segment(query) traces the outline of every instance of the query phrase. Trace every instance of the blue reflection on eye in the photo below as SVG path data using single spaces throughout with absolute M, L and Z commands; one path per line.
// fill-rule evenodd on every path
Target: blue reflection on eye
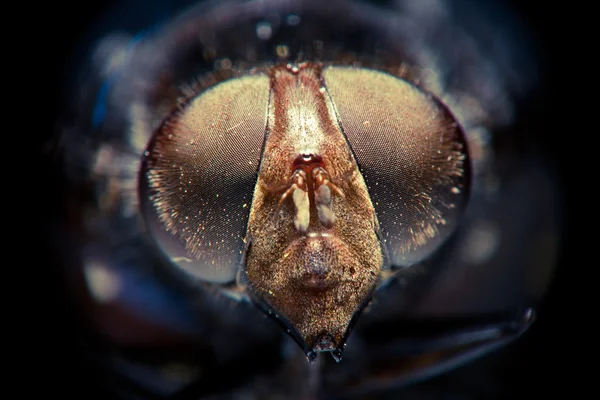
M 107 110 L 107 99 L 109 91 L 118 79 L 120 74 L 119 69 L 123 68 L 123 63 L 118 67 L 117 71 L 112 72 L 110 76 L 104 80 L 98 91 L 95 104 L 92 113 L 92 127 L 95 128 L 99 127 L 105 119 Z M 157 27 L 152 27 L 143 30 L 134 36 L 130 41 L 126 47 L 126 53 L 130 54 L 131 50 L 150 32 L 154 30 Z
M 97 96 L 96 102 L 93 111 L 92 124 L 93 128 L 99 127 L 105 117 L 106 113 L 106 97 L 113 80 L 114 75 L 105 80 L 99 90 Z

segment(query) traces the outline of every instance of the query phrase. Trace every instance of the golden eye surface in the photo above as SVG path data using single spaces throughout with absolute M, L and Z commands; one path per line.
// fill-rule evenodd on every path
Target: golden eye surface
M 243 260 L 247 222 L 265 130 L 268 95 L 268 79 L 263 76 L 250 76 L 224 82 L 204 92 L 168 119 L 153 139 L 147 151 L 140 176 L 140 203 L 153 235 L 159 246 L 173 263 L 192 275 L 211 282 L 225 282 L 233 280 Z
M 331 96 L 344 132 L 351 146 L 368 188 L 377 213 L 382 239 L 392 266 L 407 266 L 425 259 L 442 243 L 454 229 L 468 199 L 470 166 L 465 138 L 457 122 L 442 103 L 405 81 L 384 73 L 361 69 L 330 67 L 324 73 L 327 89 Z

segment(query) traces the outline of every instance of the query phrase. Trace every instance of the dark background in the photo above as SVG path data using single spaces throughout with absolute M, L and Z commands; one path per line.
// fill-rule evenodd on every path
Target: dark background
M 581 132 L 571 124 L 577 105 L 574 89 L 581 88 L 580 59 L 575 49 L 583 38 L 571 29 L 580 23 L 580 10 L 540 2 L 508 1 L 529 26 L 541 50 L 545 74 L 545 84 L 539 98 L 524 111 L 541 118 L 542 125 L 537 142 L 555 161 L 559 168 L 559 179 L 563 182 L 564 225 L 559 266 L 550 290 L 538 314 L 539 319 L 522 339 L 504 349 L 462 368 L 451 374 L 434 379 L 424 384 L 439 389 L 440 397 L 459 386 L 468 393 L 471 386 L 474 399 L 483 385 L 501 382 L 508 387 L 514 388 L 514 398 L 544 395 L 580 387 L 579 374 L 584 367 L 574 360 L 581 357 L 578 345 L 580 332 L 587 330 L 587 319 L 578 317 L 585 305 L 577 299 L 576 276 L 581 264 L 575 261 L 577 252 L 574 241 L 575 224 L 572 217 L 576 179 L 570 170 L 576 157 L 574 136 Z M 47 242 L 42 233 L 41 240 L 37 241 L 40 251 L 32 252 L 31 265 L 35 267 L 26 279 L 36 276 L 29 304 L 22 314 L 33 327 L 25 329 L 25 366 L 16 371 L 23 391 L 34 390 L 56 398 L 102 398 L 91 367 L 83 362 L 77 349 L 76 340 L 82 329 L 74 317 L 63 283 L 47 255 Z M 37 74 L 43 59 L 45 100 L 39 118 L 45 126 L 33 133 L 39 155 L 32 164 L 37 176 L 34 228 L 58 206 L 55 194 L 61 191 L 56 166 L 46 157 L 67 92 L 63 83 L 69 80 L 73 63 L 82 54 L 77 52 L 86 31 L 95 18 L 116 2 L 95 0 L 67 5 L 43 5 L 28 22 L 38 30 L 43 43 L 27 43 L 35 57 Z

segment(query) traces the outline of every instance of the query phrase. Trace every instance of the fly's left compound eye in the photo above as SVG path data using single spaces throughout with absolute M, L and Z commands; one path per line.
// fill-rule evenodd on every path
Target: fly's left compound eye
M 432 254 L 454 230 L 468 198 L 470 173 L 469 162 L 465 138 L 458 123 L 442 103 L 404 80 L 381 72 L 364 69 L 332 67 L 325 70 L 323 74 L 327 89 L 333 101 L 340 124 L 351 147 L 370 194 L 381 230 L 381 238 L 392 266 L 408 266 L 423 260 Z
M 269 94 L 268 79 L 264 76 L 248 76 L 218 84 L 193 99 L 180 111 L 176 112 L 164 122 L 147 149 L 140 177 L 140 203 L 152 235 L 160 248 L 175 265 L 194 276 L 207 281 L 218 283 L 232 281 L 244 255 L 246 226 L 265 132 L 267 103 Z

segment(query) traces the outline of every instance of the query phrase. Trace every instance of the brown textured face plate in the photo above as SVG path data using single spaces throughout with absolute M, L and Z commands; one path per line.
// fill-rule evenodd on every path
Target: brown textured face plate
M 321 83 L 320 66 L 305 65 L 299 68 L 276 67 L 271 72 L 272 97 L 269 108 L 268 133 L 249 220 L 250 249 L 247 256 L 246 274 L 253 290 L 296 328 L 309 350 L 333 350 L 342 348 L 344 335 L 353 316 L 372 291 L 377 282 L 383 259 L 381 250 L 375 230 L 376 218 L 366 187 L 344 136 L 336 120 L 331 102 Z M 307 193 L 308 204 L 297 201 L 293 194 L 285 198 L 285 193 L 293 184 L 292 179 L 299 155 L 307 155 L 306 159 L 323 160 L 316 166 L 327 172 L 334 189 L 330 191 L 330 209 L 336 220 L 329 228 L 319 217 L 318 207 L 320 202 L 316 192 L 316 182 L 309 179 L 306 189 L 298 188 L 296 193 Z M 307 228 L 303 232 L 295 225 L 294 218 L 303 208 L 308 214 Z

